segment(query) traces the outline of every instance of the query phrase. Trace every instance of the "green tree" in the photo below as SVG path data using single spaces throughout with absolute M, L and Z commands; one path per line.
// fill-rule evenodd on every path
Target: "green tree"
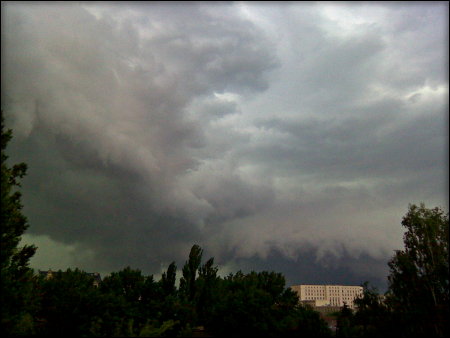
M 410 204 L 407 214 L 403 217 L 402 225 L 407 229 L 404 236 L 404 250 L 397 251 L 389 263 L 390 273 L 388 277 L 389 287 L 389 301 L 395 312 L 399 313 L 404 324 L 412 332 L 406 333 L 412 335 L 429 335 L 446 336 L 449 330 L 448 318 L 449 314 L 449 265 L 448 261 L 449 231 L 448 215 L 440 208 L 427 209 L 423 203 L 418 206 Z
M 353 319 L 353 323 L 359 336 L 368 337 L 379 337 L 393 333 L 395 329 L 393 325 L 391 313 L 375 287 L 371 287 L 367 281 L 363 285 L 363 294 L 355 299 L 354 301 L 357 311 L 356 311 Z
M 346 305 L 345 302 L 343 307 L 339 313 L 337 319 L 337 323 L 336 336 L 339 337 L 355 337 L 356 335 L 356 331 L 353 325 L 353 315 L 354 317 L 353 311 L 349 308 L 347 304 Z
M 174 330 L 179 329 L 179 320 L 185 322 L 192 312 L 190 306 L 185 306 L 185 299 L 180 299 L 176 286 L 176 274 L 177 268 L 175 262 L 172 262 L 167 269 L 165 273 L 164 271 L 158 284 L 160 287 L 160 292 L 158 298 L 158 322 L 152 326 L 156 326 L 161 325 L 161 327 L 165 327 L 165 323 L 171 322 L 176 323 Z
M 164 300 L 164 294 L 160 284 L 154 281 L 153 275 L 145 276 L 145 280 L 143 285 L 141 294 L 141 298 L 139 302 L 140 306 L 140 311 L 143 318 L 148 319 L 159 319 L 161 310 L 161 305 Z
M 165 296 L 174 295 L 176 292 L 176 272 L 177 268 L 175 262 L 172 262 L 169 266 L 167 270 L 167 271 L 162 274 L 161 283 L 162 289 Z
M 120 302 L 120 306 L 115 306 L 111 309 L 115 311 L 114 317 L 122 317 L 119 333 L 124 336 L 128 331 L 131 322 L 131 330 L 137 334 L 147 321 L 146 314 L 142 301 L 143 296 L 148 296 L 149 289 L 145 290 L 145 287 L 150 287 L 150 281 L 148 281 L 146 286 L 146 278 L 139 269 L 134 269 L 127 267 L 118 272 L 114 272 L 110 275 L 104 278 L 99 289 L 103 294 L 113 296 Z
M 97 320 L 102 312 L 103 300 L 100 296 L 98 289 L 94 285 L 94 278 L 86 273 L 78 269 L 73 270 L 68 269 L 64 272 L 60 270 L 52 274 L 51 278 L 40 277 L 38 290 L 41 295 L 41 305 L 37 317 L 39 324 L 37 328 L 37 334 L 47 336 L 63 336 L 68 334 L 76 336 L 90 336 L 93 325 Z
M 199 245 L 195 244 L 191 248 L 188 259 L 185 263 L 182 269 L 182 276 L 180 279 L 180 283 L 176 313 L 183 326 L 189 325 L 189 326 L 193 327 L 199 324 L 199 294 L 201 290 L 198 285 L 203 283 L 197 280 L 198 273 L 201 268 L 201 263 L 203 251 Z
M 294 330 L 287 330 L 287 334 L 283 334 L 283 336 L 296 337 L 331 337 L 332 333 L 327 324 L 320 316 L 319 312 L 315 311 L 309 306 L 298 305 L 292 315 L 286 316 L 288 318 L 294 318 L 295 328 Z M 288 326 L 285 330 L 289 328 Z
M 309 336 L 326 336 L 330 333 L 325 323 L 317 313 L 298 305 L 298 295 L 289 288 L 285 288 L 285 280 L 282 274 L 264 271 L 258 273 L 253 271 L 248 274 L 238 271 L 235 275 L 231 274 L 223 279 L 219 279 L 215 289 L 220 295 L 220 299 L 216 302 L 211 315 L 211 319 L 207 328 L 216 336 L 239 337 L 255 336 L 270 337 L 292 337 L 304 335 Z
M 191 248 L 188 260 L 183 267 L 182 272 L 183 276 L 180 280 L 180 292 L 185 296 L 186 296 L 189 301 L 192 301 L 194 298 L 196 290 L 196 286 L 195 284 L 197 272 L 200 266 L 203 251 L 200 246 L 195 244 Z
M 199 275 L 196 282 L 197 286 L 196 298 L 195 301 L 200 323 L 205 324 L 210 321 L 210 316 L 213 311 L 215 304 L 220 301 L 220 296 L 217 292 L 217 288 L 218 278 L 217 274 L 218 270 L 218 266 L 214 266 L 214 258 L 210 258 L 209 260 L 202 265 L 199 269 Z
M 142 274 L 141 270 L 137 269 L 132 269 L 131 267 L 127 267 L 122 270 L 118 272 L 112 272 L 111 275 L 105 277 L 101 284 L 101 289 L 112 293 L 118 295 L 124 296 L 125 300 L 130 303 L 137 303 L 141 296 L 142 290 L 145 280 L 145 278 Z
M 12 129 L 5 130 L 3 112 L 1 114 L 1 229 L 0 257 L 1 271 L 0 279 L 1 327 L 2 333 L 11 334 L 16 334 L 17 330 L 22 331 L 22 324 L 25 318 L 29 318 L 30 307 L 32 302 L 31 294 L 33 273 L 31 269 L 28 267 L 30 258 L 35 254 L 36 247 L 32 245 L 27 245 L 19 247 L 22 235 L 29 226 L 27 219 L 22 212 L 21 193 L 17 190 L 21 186 L 19 180 L 26 174 L 27 166 L 24 162 L 9 167 L 7 163 L 8 156 L 4 153 L 8 143 L 12 137 Z

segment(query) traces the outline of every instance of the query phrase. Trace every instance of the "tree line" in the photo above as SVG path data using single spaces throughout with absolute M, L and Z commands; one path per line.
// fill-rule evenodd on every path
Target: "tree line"
M 283 274 L 268 271 L 244 273 L 240 271 L 221 277 L 212 257 L 204 262 L 202 248 L 194 244 L 181 271 L 182 275 L 177 286 L 177 266 L 173 261 L 157 281 L 153 275 L 144 275 L 141 270 L 128 267 L 106 276 L 97 287 L 94 283 L 94 277 L 78 269 L 54 272 L 50 279 L 35 273 L 28 265 L 37 248 L 32 245 L 19 246 L 22 234 L 30 227 L 22 211 L 20 180 L 26 174 L 27 166 L 23 162 L 9 167 L 5 150 L 13 131 L 4 129 L 3 113 L 1 120 L 1 293 L 1 333 L 8 336 L 32 335 L 41 336 L 71 335 L 88 336 L 195 336 L 199 327 L 204 328 L 203 336 L 208 336 L 319 337 L 337 336 L 342 337 L 376 337 L 393 334 L 402 337 L 429 335 L 442 337 L 448 335 L 449 321 L 448 215 L 439 208 L 427 209 L 424 204 L 410 206 L 401 224 L 405 227 L 404 249 L 396 251 L 389 263 L 388 290 L 383 296 L 365 282 L 363 295 L 355 301 L 357 311 L 353 311 L 347 306 L 334 315 L 337 319 L 337 330 L 332 332 L 320 314 L 309 307 L 299 303 L 298 295 L 287 286 Z
M 176 265 L 172 262 L 157 282 L 152 275 L 146 276 L 138 269 L 127 267 L 104 278 L 98 287 L 94 287 L 93 278 L 79 269 L 54 272 L 51 278 L 36 276 L 31 280 L 33 293 L 27 311 L 16 328 L 18 334 L 61 336 L 68 333 L 79 336 L 192 336 L 196 327 L 203 326 L 210 335 L 217 336 L 286 336 L 298 336 L 300 331 L 308 336 L 315 335 L 325 336 L 329 333 L 326 324 L 317 313 L 308 308 L 299 306 L 297 294 L 285 287 L 284 277 L 280 274 L 272 272 L 248 273 L 237 272 L 224 278 L 217 276 L 217 268 L 212 265 L 212 258 L 200 266 L 201 250 L 199 246 L 194 245 L 188 260 L 184 266 L 179 288 L 175 283 Z

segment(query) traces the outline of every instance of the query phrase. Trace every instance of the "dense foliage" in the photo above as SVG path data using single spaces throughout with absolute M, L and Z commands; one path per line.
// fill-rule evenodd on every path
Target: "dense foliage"
M 405 249 L 396 252 L 389 264 L 391 273 L 388 279 L 389 283 L 389 301 L 395 312 L 401 315 L 401 324 L 408 328 L 409 334 L 445 336 L 448 332 L 449 310 L 449 263 L 448 259 L 449 239 L 449 222 L 448 215 L 439 208 L 427 209 L 423 203 L 419 206 L 410 205 L 407 213 L 402 220 L 402 224 L 407 230 L 404 236 Z
M 253 272 L 245 274 L 240 271 L 223 278 L 217 276 L 217 269 L 211 259 L 199 267 L 199 273 L 193 275 L 189 285 L 195 284 L 187 289 L 168 287 L 167 277 L 174 271 L 174 263 L 170 265 L 160 280 L 156 282 L 152 276 L 144 276 L 140 270 L 127 267 L 104 278 L 98 287 L 94 285 L 93 277 L 79 269 L 54 272 L 51 277 L 43 276 L 36 277 L 32 286 L 34 292 L 33 296 L 39 305 L 31 315 L 33 324 L 32 330 L 26 333 L 44 336 L 62 336 L 69 332 L 76 336 L 191 336 L 195 327 L 203 326 L 210 335 L 239 337 L 256 335 L 269 337 L 286 336 L 330 336 L 330 331 L 317 312 L 299 305 L 297 295 L 290 289 L 285 287 L 285 280 L 281 274 L 272 272 Z M 192 253 L 200 247 L 194 245 Z
M 29 260 L 34 254 L 37 249 L 33 246 L 18 247 L 24 231 L 29 227 L 27 219 L 22 213 L 21 194 L 19 190 L 21 178 L 25 175 L 27 168 L 25 162 L 9 166 L 7 162 L 8 157 L 5 152 L 8 143 L 12 137 L 12 131 L 4 129 L 4 119 L 2 111 L 1 116 L 1 222 L 0 230 L 1 234 L 0 266 L 1 265 L 0 285 L 1 333 L 6 334 L 18 334 L 30 326 L 30 313 L 33 307 L 31 293 L 31 281 L 33 277 L 32 271 L 28 266 Z

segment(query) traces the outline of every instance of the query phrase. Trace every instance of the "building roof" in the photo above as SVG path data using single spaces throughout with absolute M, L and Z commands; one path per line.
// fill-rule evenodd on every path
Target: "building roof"
M 94 278 L 94 281 L 99 283 L 102 281 L 100 273 L 96 272 L 83 272 L 86 274 Z M 56 273 L 50 269 L 48 271 L 42 270 L 38 270 L 38 275 L 45 277 L 51 277 L 53 273 Z
M 88 275 L 93 277 L 95 281 L 100 282 L 102 281 L 100 274 L 98 272 L 94 272 L 92 273 L 87 273 Z

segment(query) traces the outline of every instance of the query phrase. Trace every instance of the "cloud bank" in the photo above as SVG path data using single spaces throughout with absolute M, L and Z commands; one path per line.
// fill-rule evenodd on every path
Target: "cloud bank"
M 382 267 L 395 249 L 402 247 L 401 219 L 409 202 L 448 207 L 448 74 L 448 5 L 441 3 L 409 5 L 249 4 L 107 3 L 99 5 L 2 3 L 2 104 L 15 134 L 11 157 L 29 164 L 29 173 L 24 181 L 24 210 L 31 223 L 27 239 L 39 238 L 66 246 L 81 268 L 113 272 L 129 264 L 155 274 L 173 260 L 182 265 L 192 244 L 198 243 L 224 267 L 284 269 L 292 282 L 329 280 L 331 270 L 343 282 L 360 278 L 382 278 L 386 271 Z

